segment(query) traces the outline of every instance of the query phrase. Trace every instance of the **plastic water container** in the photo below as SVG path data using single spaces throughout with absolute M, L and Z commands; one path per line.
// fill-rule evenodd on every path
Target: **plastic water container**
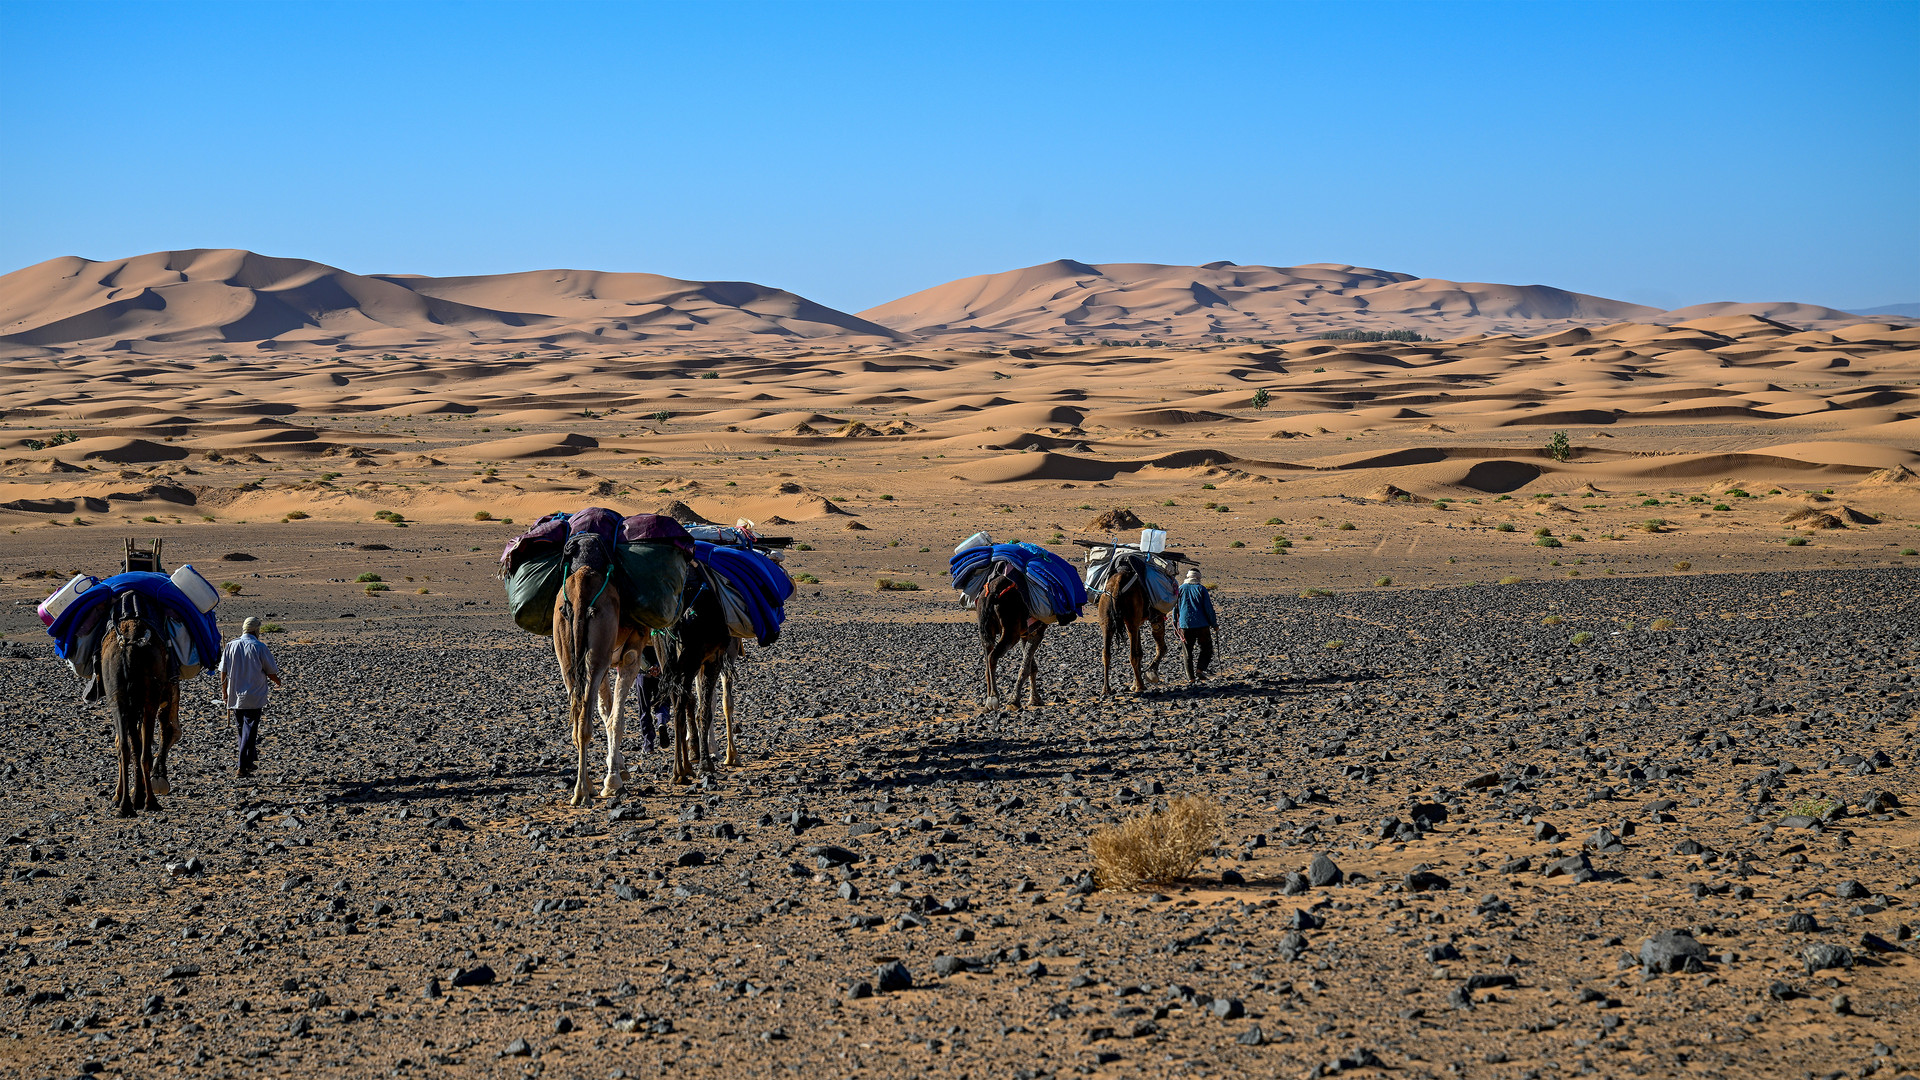
M 171 581 L 194 605 L 203 614 L 211 612 L 219 603 L 220 597 L 218 590 L 196 571 L 191 564 L 180 566 L 170 577 Z
M 966 539 L 953 550 L 956 555 L 971 549 L 992 545 L 992 540 L 989 534 L 983 531 L 974 534 Z
M 37 612 L 44 625 L 51 626 L 80 595 L 98 584 L 100 580 L 90 575 L 80 574 L 73 578 L 58 590 L 40 603 Z
M 1166 538 L 1166 530 L 1148 528 L 1141 531 L 1139 546 L 1143 552 L 1152 553 L 1159 553 L 1165 550 Z

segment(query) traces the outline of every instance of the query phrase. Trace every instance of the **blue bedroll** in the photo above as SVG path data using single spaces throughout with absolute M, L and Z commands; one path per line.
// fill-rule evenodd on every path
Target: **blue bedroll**
M 696 541 L 694 545 L 694 559 L 718 574 L 745 599 L 749 618 L 753 625 L 756 637 L 763 646 L 772 644 L 784 622 L 784 603 L 794 592 L 794 584 L 784 570 L 769 556 L 750 548 Z
M 186 626 L 203 664 L 211 668 L 220 662 L 222 637 L 212 614 L 203 614 L 165 574 L 146 572 L 130 572 L 108 578 L 80 595 L 46 630 L 54 640 L 57 656 L 69 660 L 76 634 L 89 612 L 126 592 L 138 593 L 153 601 Z
M 959 589 L 969 575 L 990 561 L 1005 561 L 1017 567 L 1029 578 L 1041 582 L 1047 589 L 1056 611 L 1069 616 L 1077 616 L 1088 601 L 1084 586 L 1073 567 L 1062 556 L 1030 543 L 1018 543 L 976 547 L 950 557 L 950 574 L 954 588 Z

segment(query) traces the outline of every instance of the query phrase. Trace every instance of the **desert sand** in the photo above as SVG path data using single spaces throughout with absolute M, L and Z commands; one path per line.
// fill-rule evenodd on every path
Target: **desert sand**
M 1915 1069 L 1915 610 L 1920 542 L 1920 329 L 1777 305 L 1668 314 L 1539 287 L 1469 286 L 1353 268 L 1050 266 L 956 283 L 853 316 L 757 286 L 562 272 L 465 279 L 366 276 L 238 252 L 30 267 L 0 288 L 0 541 L 7 551 L 0 692 L 12 715 L 6 778 L 0 1075 L 666 1075 L 712 1067 L 746 1075 L 1195 1076 L 1901 1075 Z M 789 635 L 744 665 L 745 762 L 688 791 L 629 737 L 640 788 L 585 812 L 564 805 L 571 765 L 550 646 L 506 619 L 493 557 L 533 517 L 593 504 L 759 524 L 797 539 Z M 164 537 L 168 556 L 232 587 L 222 625 L 259 613 L 291 676 L 254 780 L 230 775 L 231 733 L 196 683 L 166 811 L 126 824 L 105 817 L 111 746 L 40 631 L 32 606 L 71 572 L 111 572 L 123 536 Z M 946 552 L 975 529 L 1045 544 L 1109 537 L 1119 510 L 1163 527 L 1202 567 L 1225 617 L 1217 676 L 1100 698 L 1096 634 L 1085 622 L 1051 631 L 1042 658 L 1048 705 L 1013 717 L 982 708 L 974 627 L 946 588 Z M 1089 832 L 1170 796 L 1199 793 L 1226 804 L 1226 832 L 1191 882 L 1144 894 L 1084 886 Z M 1641 942 L 1677 928 L 1702 945 L 1697 971 L 1643 973 Z M 1407 328 L 1442 341 L 1318 341 L 1315 332 Z M 1810 944 L 1846 946 L 1854 967 L 1807 967 Z M 915 987 L 855 996 L 897 960 Z M 1296 885 L 1321 853 L 1354 879 Z M 1178 296 L 1196 268 L 1225 306 Z

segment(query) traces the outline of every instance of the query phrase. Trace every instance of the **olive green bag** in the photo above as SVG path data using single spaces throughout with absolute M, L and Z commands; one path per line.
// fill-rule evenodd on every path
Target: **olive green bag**
M 669 629 L 682 614 L 683 593 L 690 565 L 690 556 L 670 541 L 635 541 L 617 544 L 615 563 L 617 584 L 620 589 L 626 617 L 632 621 L 655 630 Z
M 526 631 L 543 636 L 551 636 L 553 616 L 556 600 L 565 578 L 565 559 L 557 552 L 547 557 L 526 559 L 506 578 L 505 586 L 510 613 L 518 625 Z

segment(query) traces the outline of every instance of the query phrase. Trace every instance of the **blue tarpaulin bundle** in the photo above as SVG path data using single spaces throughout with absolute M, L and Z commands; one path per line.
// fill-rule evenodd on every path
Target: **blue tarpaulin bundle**
M 695 541 L 693 561 L 706 567 L 728 585 L 741 600 L 755 639 L 763 646 L 771 645 L 777 638 L 785 617 L 784 604 L 794 591 L 793 582 L 782 567 L 768 555 L 748 547 Z
M 54 640 L 57 656 L 72 661 L 76 640 L 91 615 L 104 605 L 110 606 L 116 596 L 126 592 L 139 593 L 164 609 L 170 617 L 186 626 L 201 664 L 210 666 L 219 663 L 222 638 L 214 617 L 201 612 L 166 574 L 148 572 L 128 572 L 106 579 L 78 596 L 46 630 Z
M 954 589 L 967 591 L 974 580 L 993 562 L 1007 562 L 1018 568 L 1026 579 L 1030 590 L 1036 586 L 1044 591 L 1044 596 L 1036 597 L 1029 591 L 1029 605 L 1036 609 L 1036 617 L 1044 610 L 1050 611 L 1055 618 L 1042 621 L 1068 622 L 1080 615 L 1080 609 L 1087 603 L 1087 594 L 1077 571 L 1062 556 L 1030 543 L 1018 543 L 973 547 L 950 557 L 950 575 Z

